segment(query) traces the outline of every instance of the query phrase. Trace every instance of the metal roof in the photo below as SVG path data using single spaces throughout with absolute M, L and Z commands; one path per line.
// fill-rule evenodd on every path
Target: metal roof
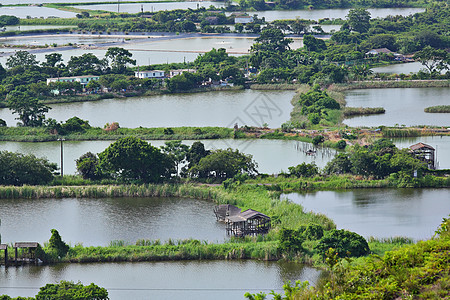
M 413 145 L 409 147 L 412 150 L 426 149 L 435 150 L 433 147 L 427 144 L 425 144 L 421 142 L 418 143 Z

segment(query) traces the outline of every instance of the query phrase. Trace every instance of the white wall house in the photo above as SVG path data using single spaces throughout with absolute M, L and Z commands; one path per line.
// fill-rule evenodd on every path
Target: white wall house
M 99 79 L 99 76 L 95 75 L 84 75 L 82 76 L 62 77 L 52 78 L 48 78 L 47 81 L 47 85 L 48 85 L 53 82 L 80 82 L 83 86 L 87 85 L 90 81 Z
M 140 78 L 156 78 L 161 79 L 165 77 L 165 72 L 160 70 L 154 70 L 150 71 L 139 71 L 135 72 L 135 77 Z
M 170 79 L 171 78 L 175 76 L 180 75 L 184 72 L 192 73 L 196 73 L 196 70 L 194 69 L 179 69 L 175 70 L 170 70 L 169 75 Z
M 253 21 L 253 16 L 236 16 L 234 22 L 236 24 L 243 24 L 252 23 Z

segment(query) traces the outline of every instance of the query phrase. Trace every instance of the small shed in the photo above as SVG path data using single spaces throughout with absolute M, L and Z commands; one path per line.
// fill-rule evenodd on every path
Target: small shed
M 15 264 L 19 261 L 26 262 L 30 262 L 35 261 L 33 262 L 37 263 L 38 259 L 36 255 L 36 251 L 39 245 L 39 243 L 35 242 L 16 242 L 15 244 L 14 242 L 15 256 Z M 21 254 L 21 255 L 20 259 L 18 256 L 18 249 L 24 249 Z M 28 251 L 25 250 L 28 249 Z
M 410 151 L 420 160 L 426 162 L 429 169 L 435 169 L 436 165 L 435 164 L 435 149 L 431 146 L 430 145 L 420 142 L 418 143 L 413 145 L 409 147 Z
M 271 218 L 264 214 L 255 210 L 251 209 L 246 210 L 242 212 L 238 207 L 231 205 L 220 205 L 215 207 L 214 212 L 218 221 L 222 221 L 226 223 L 226 228 L 227 234 L 237 236 L 253 235 L 264 234 L 268 232 L 270 228 L 271 224 Z

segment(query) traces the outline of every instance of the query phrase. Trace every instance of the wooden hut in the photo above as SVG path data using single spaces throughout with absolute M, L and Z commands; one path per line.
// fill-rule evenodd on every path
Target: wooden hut
M 266 215 L 252 209 L 249 209 L 242 212 L 239 208 L 232 205 L 220 205 L 215 207 L 214 212 L 218 221 L 222 221 L 226 223 L 226 228 L 227 234 L 237 236 L 264 234 L 268 232 L 270 228 L 271 222 L 271 218 Z
M 15 263 L 17 264 L 18 261 L 27 262 L 33 262 L 37 263 L 38 259 L 36 255 L 36 251 L 39 245 L 37 242 L 16 242 L 15 244 L 14 242 L 15 256 Z M 22 251 L 20 259 L 18 256 L 18 249 L 28 249 L 28 251 L 24 250 L 25 251 Z
M 429 169 L 434 169 L 436 168 L 435 161 L 435 149 L 431 146 L 420 142 L 409 147 L 411 151 L 419 160 L 423 161 L 428 164 L 427 165 Z

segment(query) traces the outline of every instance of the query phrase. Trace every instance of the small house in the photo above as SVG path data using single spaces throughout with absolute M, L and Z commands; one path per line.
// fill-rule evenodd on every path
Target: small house
M 418 143 L 413 145 L 409 147 L 410 151 L 420 160 L 426 162 L 429 169 L 434 169 L 436 168 L 435 161 L 435 149 L 431 146 L 420 142 Z
M 135 73 L 135 77 L 143 79 L 144 78 L 150 78 L 163 79 L 165 76 L 165 72 L 161 70 L 152 70 L 150 71 L 136 71 Z
M 259 212 L 252 209 L 249 209 L 242 212 L 238 207 L 231 205 L 220 205 L 215 207 L 214 212 L 218 221 L 225 221 L 227 234 L 237 236 L 264 234 L 268 232 L 270 228 L 271 224 L 271 218 L 264 214 Z
M 237 24 L 245 24 L 252 23 L 254 20 L 252 16 L 245 15 L 235 16 L 234 23 Z
M 84 75 L 82 76 L 63 77 L 49 78 L 47 80 L 47 85 L 48 85 L 53 82 L 79 82 L 82 86 L 86 86 L 89 82 L 95 80 L 99 80 L 100 76 L 94 75 Z

